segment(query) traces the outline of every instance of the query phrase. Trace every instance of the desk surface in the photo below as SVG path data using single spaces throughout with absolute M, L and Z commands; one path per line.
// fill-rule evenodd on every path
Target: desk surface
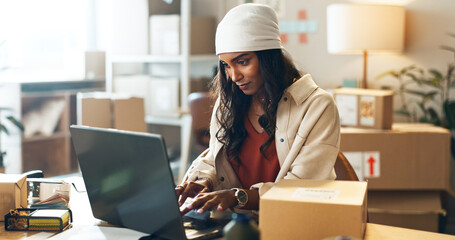
M 399 240 L 408 239 L 431 240 L 455 240 L 455 236 L 417 230 L 381 225 L 377 224 L 367 223 L 365 236 L 364 240 Z M 86 193 L 78 193 L 72 188 L 70 204 L 73 214 L 73 227 L 82 228 L 85 226 L 91 227 L 96 226 L 108 226 L 106 223 L 93 217 L 88 198 Z M 17 239 L 26 239 L 31 238 L 35 240 L 47 239 L 55 234 L 54 232 L 16 231 L 4 231 L 4 222 L 0 222 L 0 239 L 10 240 Z

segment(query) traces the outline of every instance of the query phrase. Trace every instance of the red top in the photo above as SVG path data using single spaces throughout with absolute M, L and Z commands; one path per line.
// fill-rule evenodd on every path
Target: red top
M 239 157 L 241 162 L 240 166 L 233 158 L 230 162 L 244 189 L 249 189 L 253 185 L 260 182 L 274 182 L 279 171 L 280 167 L 276 150 L 275 141 L 274 139 L 265 152 L 267 159 L 260 153 L 260 146 L 270 137 L 265 131 L 262 133 L 258 133 L 254 128 L 249 120 L 247 114 L 244 119 L 244 123 L 247 133 L 247 135 L 240 150 Z

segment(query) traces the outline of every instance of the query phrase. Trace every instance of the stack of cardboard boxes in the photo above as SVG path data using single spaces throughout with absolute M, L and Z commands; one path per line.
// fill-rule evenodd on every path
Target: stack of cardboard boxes
M 145 121 L 144 98 L 136 97 L 126 94 L 99 92 L 89 92 L 87 93 L 77 93 L 77 120 L 78 124 L 94 127 L 107 128 L 112 128 L 131 131 L 146 132 L 147 128 Z
M 440 217 L 446 213 L 441 204 L 441 195 L 450 189 L 449 171 L 450 167 L 450 132 L 446 129 L 429 124 L 395 123 L 390 125 L 393 113 L 392 104 L 392 92 L 362 89 L 338 89 L 333 92 L 339 109 L 342 124 L 341 135 L 341 150 L 347 157 L 360 179 L 368 181 L 368 214 L 369 222 L 431 231 L 438 231 Z M 351 116 L 344 116 L 347 112 Z

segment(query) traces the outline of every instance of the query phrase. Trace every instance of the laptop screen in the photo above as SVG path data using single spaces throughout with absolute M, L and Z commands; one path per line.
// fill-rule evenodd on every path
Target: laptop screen
M 79 126 L 71 126 L 70 129 L 72 138 L 94 217 L 115 224 L 168 239 L 185 239 L 185 234 L 182 226 L 182 222 L 174 186 L 173 177 L 168 162 L 164 140 L 161 135 Z

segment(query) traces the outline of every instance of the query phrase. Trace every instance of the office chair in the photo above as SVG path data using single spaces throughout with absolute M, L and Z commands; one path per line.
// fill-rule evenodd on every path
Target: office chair
M 334 167 L 336 174 L 337 175 L 336 180 L 342 180 L 359 181 L 359 180 L 354 170 L 349 162 L 345 156 L 342 152 L 339 152 L 335 163 Z
M 210 121 L 213 107 L 215 99 L 213 99 L 209 92 L 195 92 L 188 95 L 188 104 L 191 116 L 192 116 L 192 133 L 198 146 L 201 150 L 205 150 L 209 146 L 210 136 Z

